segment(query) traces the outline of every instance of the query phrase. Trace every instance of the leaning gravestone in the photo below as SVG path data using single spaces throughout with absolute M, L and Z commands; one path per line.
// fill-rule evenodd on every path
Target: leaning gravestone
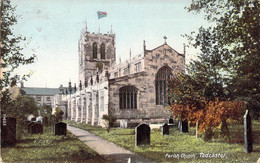
M 244 152 L 249 153 L 251 153 L 253 150 L 253 144 L 252 129 L 251 118 L 249 113 L 247 109 L 246 112 L 244 116 L 244 141 L 245 143 L 244 148 Z
M 16 118 L 11 117 L 7 117 L 4 115 L 1 119 L 1 145 L 4 146 L 11 146 L 15 145 L 16 141 Z
M 162 127 L 161 129 L 162 133 L 162 135 L 169 135 L 169 125 L 165 123 Z
M 54 131 L 55 135 L 66 135 L 67 128 L 67 124 L 62 122 L 58 122 L 60 123 L 56 123 L 55 126 Z
M 43 134 L 43 125 L 39 123 L 35 123 L 31 125 L 31 130 L 30 128 L 31 134 Z
M 149 125 L 145 124 L 142 124 L 138 125 L 135 129 L 135 144 L 136 146 L 143 145 L 150 145 L 150 129 Z

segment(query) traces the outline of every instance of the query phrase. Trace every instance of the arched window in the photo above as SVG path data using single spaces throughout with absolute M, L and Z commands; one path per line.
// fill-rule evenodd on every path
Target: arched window
M 166 66 L 165 66 L 161 68 L 157 72 L 155 81 L 156 99 L 156 105 L 165 105 L 170 103 L 168 95 L 168 82 L 170 79 L 171 74 L 172 76 L 172 69 L 170 67 Z
M 137 109 L 137 88 L 133 86 L 126 86 L 119 89 L 119 96 L 120 100 L 119 98 L 120 109 Z
M 97 43 L 95 41 L 93 44 L 93 59 L 97 59 Z
M 101 58 L 101 59 L 105 59 L 105 45 L 106 44 L 102 43 L 100 48 Z

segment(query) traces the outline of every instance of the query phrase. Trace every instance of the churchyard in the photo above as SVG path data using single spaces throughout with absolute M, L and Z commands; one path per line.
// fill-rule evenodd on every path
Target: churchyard
M 243 124 L 240 123 L 230 126 L 230 139 L 221 137 L 220 132 L 220 127 L 215 131 L 214 138 L 210 141 L 204 141 L 201 134 L 197 139 L 196 134 L 195 127 L 190 127 L 188 132 L 181 132 L 175 127 L 169 127 L 169 135 L 165 134 L 164 136 L 161 129 L 154 129 L 150 130 L 150 143 L 147 143 L 147 145 L 143 145 L 137 146 L 136 137 L 136 129 L 132 129 L 112 128 L 109 133 L 103 128 L 95 126 L 68 121 L 67 122 L 71 125 L 88 131 L 93 133 L 118 145 L 148 158 L 155 161 L 162 162 L 252 162 L 252 163 L 257 161 L 260 155 L 260 121 L 253 121 L 252 125 L 254 142 L 253 145 L 253 153 L 244 153 L 244 145 Z
M 214 132 L 213 139 L 206 141 L 203 138 L 204 134 L 196 135 L 196 126 L 189 126 L 187 122 L 177 123 L 170 119 L 168 123 L 159 125 L 157 124 L 153 125 L 141 124 L 134 128 L 111 128 L 109 131 L 99 126 L 95 126 L 71 121 L 58 122 L 55 118 L 51 119 L 44 117 L 39 121 L 34 118 L 25 121 L 19 126 L 23 128 L 17 134 L 16 122 L 16 118 L 2 117 L 1 135 L 2 141 L 1 156 L 4 162 L 15 162 L 19 161 L 30 162 L 46 162 L 50 161 L 55 162 L 84 162 L 88 161 L 95 162 L 106 162 L 104 158 L 100 156 L 94 151 L 70 133 L 67 129 L 67 124 L 90 132 L 116 144 L 124 148 L 154 161 L 161 162 L 231 162 L 256 162 L 260 155 L 260 120 L 252 120 L 252 130 L 247 126 L 247 133 L 253 136 L 245 135 L 244 126 L 249 125 L 251 121 L 229 125 L 230 137 L 223 137 L 219 127 Z M 245 149 L 245 140 L 249 140 Z M 250 141 L 253 140 L 253 147 Z
M 57 123 L 48 125 L 43 123 L 32 121 L 24 121 L 23 125 L 23 129 L 19 131 L 20 137 L 19 139 L 14 138 L 18 136 L 16 132 L 8 132 L 6 137 L 7 141 L 1 141 L 2 145 L 1 152 L 2 161 L 5 162 L 69 162 L 95 162 L 99 163 L 106 162 L 105 160 L 89 147 L 85 145 L 73 135 L 69 132 L 66 131 L 67 124 L 61 122 Z M 10 122 L 7 117 L 6 122 L 7 128 L 5 129 L 9 130 L 10 126 Z M 15 126 L 14 120 L 13 118 L 11 126 Z

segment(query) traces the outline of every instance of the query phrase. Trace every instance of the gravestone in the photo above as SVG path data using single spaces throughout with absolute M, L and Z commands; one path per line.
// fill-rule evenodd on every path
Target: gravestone
M 36 119 L 37 122 L 42 123 L 43 121 L 43 117 L 42 116 L 38 116 Z
M 27 125 L 28 133 L 31 133 L 31 126 L 36 122 L 29 122 Z
M 27 120 L 29 121 L 33 121 L 31 119 L 35 117 L 33 116 L 35 115 L 31 114 L 27 116 Z
M 36 121 L 36 118 L 34 117 L 30 119 L 32 120 L 30 121 Z
M 4 115 L 1 119 L 1 144 L 3 147 L 6 146 L 12 146 L 16 144 L 16 118 L 11 117 L 7 117 Z
M 169 135 L 169 126 L 166 122 L 161 128 L 162 135 Z
M 183 120 L 179 121 L 179 128 L 181 132 L 189 132 L 188 127 L 188 121 L 187 120 L 181 121 Z
M 66 123 L 60 122 L 58 123 L 56 123 L 54 129 L 55 136 L 56 135 L 66 135 L 67 125 Z
M 43 134 L 43 125 L 39 123 L 35 123 L 31 125 L 31 130 L 30 128 L 31 134 Z
M 128 127 L 128 123 L 126 119 L 122 119 L 121 121 L 120 119 L 120 128 L 127 128 Z
M 249 153 L 251 153 L 253 150 L 253 142 L 252 131 L 252 127 L 251 118 L 249 113 L 247 109 L 246 112 L 244 116 L 244 144 L 245 142 L 244 147 L 244 152 Z
M 173 118 L 171 116 L 168 122 L 170 124 L 174 124 Z
M 149 125 L 145 124 L 142 124 L 138 125 L 135 129 L 135 144 L 136 146 L 143 145 L 150 145 L 150 129 Z
M 170 128 L 173 128 L 175 126 L 174 121 L 172 117 L 170 117 L 168 121 L 168 124 Z

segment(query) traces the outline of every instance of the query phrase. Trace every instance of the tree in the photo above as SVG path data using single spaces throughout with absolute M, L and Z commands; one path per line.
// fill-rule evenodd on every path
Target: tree
M 210 51 L 215 50 L 215 55 L 219 56 L 215 59 L 221 59 L 223 71 L 221 74 L 229 76 L 222 81 L 226 87 L 226 90 L 230 98 L 235 99 L 239 99 L 247 102 L 247 108 L 254 111 L 255 114 L 259 114 L 260 110 L 260 68 L 259 61 L 260 63 L 259 48 L 259 6 L 260 2 L 257 0 L 231 0 L 227 1 L 219 0 L 193 0 L 191 5 L 186 8 L 190 11 L 197 13 L 204 12 L 205 17 L 208 21 L 213 23 L 211 28 L 201 28 L 197 35 L 188 36 L 189 39 L 194 47 L 201 47 L 202 53 L 203 55 Z M 206 35 L 216 46 L 209 48 L 203 49 L 203 45 L 208 45 L 209 41 L 205 37 L 205 31 L 207 31 Z
M 171 90 L 171 94 L 175 102 L 172 106 L 172 111 L 180 117 L 192 121 L 199 120 L 204 131 L 206 131 L 206 135 L 211 133 L 212 127 L 221 124 L 222 133 L 228 132 L 227 124 L 227 120 L 232 119 L 238 119 L 237 115 L 242 117 L 243 105 L 241 102 L 236 102 L 236 100 L 246 102 L 248 108 L 254 108 L 256 112 L 259 112 L 260 102 L 260 64 L 260 56 L 258 55 L 259 47 L 259 2 L 255 0 L 244 1 L 236 0 L 225 1 L 221 0 L 193 0 L 191 5 L 187 9 L 196 13 L 204 12 L 206 19 L 213 24 L 208 27 L 201 27 L 197 33 L 193 32 L 189 35 L 185 35 L 190 42 L 190 45 L 200 49 L 199 59 L 191 62 L 187 69 L 187 74 L 182 74 L 176 75 L 170 83 Z
M 40 114 L 44 117 L 45 116 L 50 117 L 52 113 L 52 109 L 51 106 L 47 105 L 44 104 L 44 105 L 40 107 Z
M 203 105 L 203 107 L 199 108 L 199 107 L 195 105 L 180 104 L 174 103 L 176 104 L 171 105 L 173 114 L 177 117 L 181 117 L 183 119 L 189 120 L 191 124 L 195 124 L 197 121 L 199 124 L 199 132 L 201 133 L 205 132 L 205 139 L 208 140 L 212 138 L 214 129 L 221 125 L 221 134 L 226 137 L 230 138 L 230 136 L 227 121 L 229 122 L 238 121 L 243 121 L 244 107 L 242 102 L 228 101 L 223 101 L 215 100 L 213 101 L 200 101 Z
M 33 63 L 36 57 L 35 55 L 29 56 L 31 57 L 26 57 L 26 55 L 22 54 L 21 51 L 23 49 L 20 44 L 26 40 L 26 38 L 19 35 L 18 36 L 14 35 L 13 30 L 12 32 L 12 27 L 17 23 L 18 17 L 15 13 L 15 8 L 11 6 L 10 1 L 11 0 L 3 0 L 1 4 L 1 46 L 0 67 L 1 71 L 0 78 L 0 87 L 1 91 L 0 96 L 1 102 L 0 100 L 1 110 L 7 111 L 7 108 L 12 109 L 7 113 L 9 114 L 13 108 L 9 106 L 13 106 L 13 100 L 15 99 L 11 99 L 9 90 L 3 88 L 11 87 L 15 85 L 21 79 L 25 80 L 26 78 L 30 76 L 30 74 L 22 76 L 22 78 L 20 75 L 14 74 L 14 70 L 18 68 L 19 66 L 27 64 Z
M 55 118 L 56 116 L 57 120 L 62 121 L 62 115 L 65 113 L 60 109 L 62 108 L 58 107 L 55 109 Z
M 17 136 L 19 139 L 24 132 L 25 126 L 24 121 L 26 120 L 27 116 L 31 114 L 36 115 L 38 114 L 38 109 L 37 104 L 34 99 L 34 98 L 26 96 L 20 95 L 19 95 L 14 99 L 16 100 L 11 99 L 12 96 L 6 95 L 1 97 L 1 111 L 1 115 L 6 114 L 6 116 L 15 117 L 17 121 Z M 8 89 L 3 93 L 8 93 L 9 91 L 9 89 Z M 2 105 L 3 103 L 4 105 L 3 107 Z

